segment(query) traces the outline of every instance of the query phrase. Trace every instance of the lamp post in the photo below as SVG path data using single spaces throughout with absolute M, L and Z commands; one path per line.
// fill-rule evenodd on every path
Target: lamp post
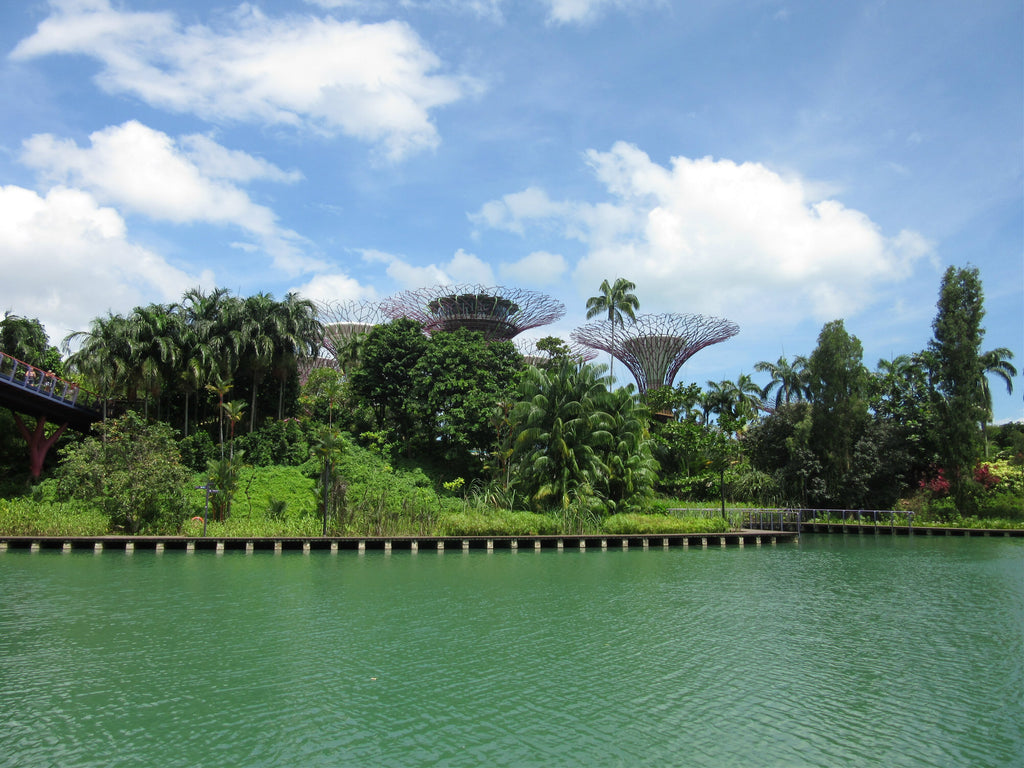
M 212 487 L 208 481 L 205 485 L 200 486 L 196 486 L 196 490 L 205 490 L 205 508 L 203 520 L 203 537 L 206 537 L 207 531 L 207 522 L 209 510 L 209 503 L 211 494 L 218 493 L 218 489 Z

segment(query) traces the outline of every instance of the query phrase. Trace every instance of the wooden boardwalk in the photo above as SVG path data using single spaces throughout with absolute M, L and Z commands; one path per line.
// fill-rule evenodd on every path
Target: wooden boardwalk
M 356 551 L 456 552 L 506 550 L 510 551 L 648 549 L 768 546 L 798 541 L 798 534 L 794 531 L 743 530 L 723 533 L 635 535 L 586 534 L 582 535 L 468 536 L 287 537 L 90 536 L 0 536 L 0 552 L 11 550 L 58 550 L 66 552 L 77 550 L 136 552 L 141 551 L 225 552 L 230 551 L 254 552 L 265 551 L 277 553 L 323 551 Z

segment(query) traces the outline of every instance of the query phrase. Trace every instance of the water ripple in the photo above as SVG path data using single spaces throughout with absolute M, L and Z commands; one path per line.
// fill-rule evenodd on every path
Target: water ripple
M 696 766 L 1008 766 L 1021 764 L 1024 748 L 1024 552 L 1022 541 L 809 537 L 798 547 L 733 549 L 416 555 L 211 555 L 115 556 L 5 553 L 0 561 L 0 765 L 331 766 L 337 765 Z

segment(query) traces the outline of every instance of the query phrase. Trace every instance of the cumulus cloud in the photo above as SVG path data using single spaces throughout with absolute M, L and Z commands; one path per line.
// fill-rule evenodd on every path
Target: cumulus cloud
M 528 255 L 519 261 L 502 263 L 498 268 L 503 281 L 520 284 L 533 285 L 551 285 L 557 283 L 568 270 L 568 264 L 563 256 L 543 251 L 536 251 Z
M 405 259 L 396 255 L 374 250 L 364 250 L 362 254 L 364 261 L 384 264 L 386 273 L 401 289 L 416 288 L 438 284 L 465 283 L 489 285 L 494 284 L 494 273 L 490 266 L 475 255 L 459 249 L 447 263 L 443 264 L 414 265 Z
M 189 286 L 214 284 L 211 274 L 190 275 L 168 264 L 161 256 L 129 240 L 124 221 L 114 209 L 100 206 L 94 197 L 83 191 L 56 186 L 43 197 L 34 191 L 15 186 L 0 186 L 0 265 L 5 305 L 0 310 L 41 319 L 54 344 L 73 331 L 84 330 L 92 319 L 111 311 L 125 313 L 138 304 L 176 301 Z
M 440 74 L 441 62 L 407 24 L 397 21 L 367 24 L 306 16 L 268 18 L 254 5 L 242 3 L 219 30 L 200 24 L 184 27 L 171 12 L 148 13 L 114 10 L 108 0 L 51 0 L 52 12 L 31 36 L 19 42 L 10 56 L 18 61 L 52 54 L 79 54 L 95 58 L 104 66 L 97 77 L 98 84 L 109 93 L 129 93 L 158 108 L 181 113 L 191 113 L 210 121 L 245 121 L 300 127 L 330 136 L 340 133 L 379 145 L 392 160 L 435 146 L 440 142 L 429 112 L 455 101 L 478 86 L 470 79 Z
M 294 172 L 286 172 L 264 160 L 239 151 L 228 150 L 207 137 L 199 135 L 185 136 L 177 141 L 134 120 L 90 134 L 90 147 L 79 147 L 75 141 L 42 133 L 25 140 L 21 161 L 39 171 L 48 182 L 79 187 L 92 193 L 102 202 L 158 220 L 182 224 L 198 222 L 237 226 L 254 236 L 279 267 L 292 273 L 315 264 L 302 254 L 300 236 L 279 226 L 273 210 L 255 203 L 236 183 L 262 179 L 289 183 L 301 177 Z
M 357 280 L 343 273 L 317 275 L 306 283 L 293 289 L 302 296 L 318 302 L 343 302 L 376 298 L 376 292 L 370 287 L 364 286 Z
M 830 319 L 858 311 L 871 303 L 878 288 L 908 278 L 915 261 L 930 252 L 932 246 L 918 233 L 905 231 L 889 238 L 864 214 L 833 199 L 815 200 L 809 193 L 809 186 L 797 178 L 785 178 L 761 164 L 675 157 L 668 168 L 655 163 L 635 145 L 619 142 L 609 152 L 589 151 L 586 159 L 611 199 L 600 204 L 550 200 L 542 190 L 530 189 L 487 203 L 471 218 L 475 223 L 521 233 L 530 225 L 558 226 L 563 237 L 581 239 L 588 249 L 573 273 L 583 293 L 607 278 L 621 275 L 636 282 L 646 311 L 696 311 L 749 319 L 784 316 L 794 322 L 807 317 Z

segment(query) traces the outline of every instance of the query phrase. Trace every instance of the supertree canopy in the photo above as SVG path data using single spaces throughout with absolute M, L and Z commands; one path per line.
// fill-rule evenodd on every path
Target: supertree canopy
M 309 370 L 324 367 L 347 370 L 351 362 L 360 335 L 368 333 L 375 325 L 388 321 L 387 317 L 382 314 L 379 302 L 350 301 L 346 302 L 333 302 L 325 301 L 317 304 L 318 317 L 324 328 L 320 356 L 305 361 L 305 367 Z
M 671 386 L 680 368 L 690 357 L 703 348 L 726 340 L 739 332 L 738 325 L 725 319 L 694 314 L 672 314 L 639 314 L 635 321 L 624 325 L 614 324 L 607 320 L 592 323 L 575 330 L 571 335 L 573 341 L 611 354 L 628 368 L 635 378 L 640 392 L 661 386 Z
M 502 287 L 442 286 L 402 292 L 387 299 L 381 305 L 383 313 L 392 319 L 407 318 L 420 322 L 427 333 L 465 328 L 482 333 L 486 339 L 494 341 L 511 339 L 523 331 L 551 323 L 564 315 L 565 307 L 559 302 L 543 294 L 526 290 Z

